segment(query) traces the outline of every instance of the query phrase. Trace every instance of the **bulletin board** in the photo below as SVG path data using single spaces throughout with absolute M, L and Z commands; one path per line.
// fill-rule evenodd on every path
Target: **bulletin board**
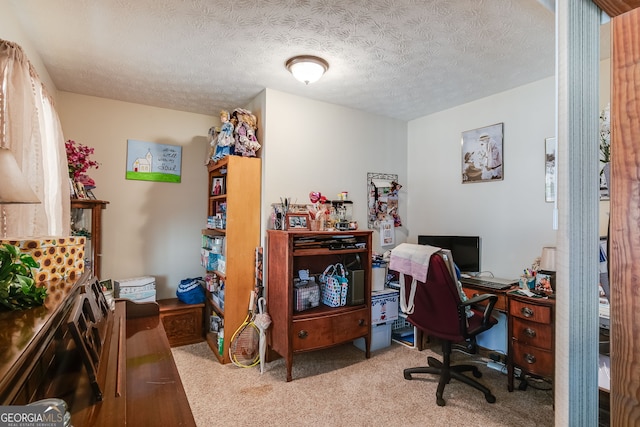
M 398 174 L 376 173 L 367 173 L 368 228 L 380 228 L 380 223 L 384 221 L 393 220 L 394 226 L 398 227 L 402 225 L 398 212 L 398 191 L 401 187 L 398 183 Z

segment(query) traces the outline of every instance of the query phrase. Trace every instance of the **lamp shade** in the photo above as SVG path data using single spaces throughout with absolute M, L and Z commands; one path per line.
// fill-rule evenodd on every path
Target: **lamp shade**
M 293 57 L 286 61 L 285 66 L 292 74 L 296 79 L 306 84 L 312 83 L 320 79 L 329 68 L 329 64 L 323 59 L 315 56 L 307 55 L 303 55 L 299 56 Z
M 9 149 L 0 147 L 0 204 L 12 204 L 41 203 L 28 184 L 17 163 L 12 153 Z
M 556 272 L 556 262 L 555 258 L 556 254 L 556 247 L 543 247 L 542 252 L 540 264 L 540 269 L 546 271 L 551 271 Z

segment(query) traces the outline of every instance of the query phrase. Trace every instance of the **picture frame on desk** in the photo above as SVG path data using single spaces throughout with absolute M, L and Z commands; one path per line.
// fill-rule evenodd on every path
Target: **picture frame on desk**
M 285 219 L 285 225 L 287 230 L 298 229 L 305 230 L 309 230 L 309 215 L 306 213 L 287 213 Z
M 556 272 L 543 270 L 538 270 L 536 274 L 535 286 L 535 290 L 544 292 L 548 294 L 551 294 L 555 292 L 555 280 Z

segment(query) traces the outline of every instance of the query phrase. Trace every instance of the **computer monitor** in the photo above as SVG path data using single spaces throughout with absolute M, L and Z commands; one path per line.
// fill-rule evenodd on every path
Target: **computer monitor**
M 451 250 L 454 262 L 462 272 L 469 273 L 476 273 L 481 271 L 480 266 L 480 240 L 479 236 L 453 236 L 431 235 L 418 235 L 418 244 L 438 247 Z

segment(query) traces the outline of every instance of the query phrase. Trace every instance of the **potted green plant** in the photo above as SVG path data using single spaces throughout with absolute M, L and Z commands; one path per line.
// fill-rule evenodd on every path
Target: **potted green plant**
M 19 248 L 9 244 L 4 244 L 0 249 L 0 310 L 16 310 L 29 308 L 42 305 L 46 297 L 47 292 L 46 287 L 40 287 L 36 286 L 31 269 L 39 267 L 39 265 L 30 254 L 20 252 Z

